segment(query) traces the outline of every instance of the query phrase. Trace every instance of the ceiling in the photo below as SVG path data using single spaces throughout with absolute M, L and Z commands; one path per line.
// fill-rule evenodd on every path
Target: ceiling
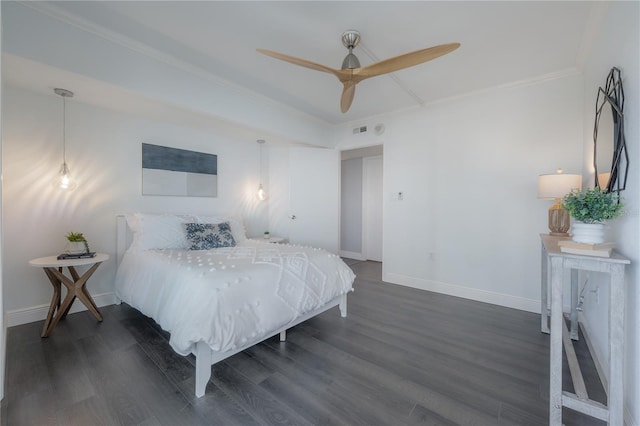
M 90 22 L 133 43 L 138 43 L 190 64 L 225 80 L 314 116 L 328 123 L 337 124 L 431 103 L 492 87 L 543 78 L 580 69 L 589 47 L 590 34 L 597 29 L 599 7 L 593 2 L 563 1 L 463 2 L 336 1 L 234 2 L 210 1 L 120 1 L 56 2 L 50 3 L 68 15 Z M 347 52 L 341 43 L 340 36 L 347 29 L 355 29 L 361 32 L 361 43 L 354 51 L 363 66 L 384 59 L 438 44 L 459 42 L 462 46 L 450 54 L 411 68 L 366 80 L 358 85 L 353 105 L 346 115 L 340 112 L 339 102 L 342 86 L 334 76 L 287 63 L 259 54 L 255 48 L 263 48 L 310 60 L 337 69 Z

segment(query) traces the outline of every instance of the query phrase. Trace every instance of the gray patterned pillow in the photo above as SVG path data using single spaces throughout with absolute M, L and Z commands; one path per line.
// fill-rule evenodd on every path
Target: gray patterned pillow
M 186 231 L 186 236 L 190 245 L 189 250 L 206 250 L 223 247 L 234 247 L 236 243 L 231 233 L 231 229 L 228 222 L 215 224 L 207 223 L 185 223 L 184 227 Z

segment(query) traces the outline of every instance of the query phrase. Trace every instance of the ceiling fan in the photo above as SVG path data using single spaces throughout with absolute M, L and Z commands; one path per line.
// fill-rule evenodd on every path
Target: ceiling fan
M 360 33 L 355 30 L 347 30 L 342 35 L 342 43 L 349 51 L 348 55 L 344 58 L 341 69 L 335 69 L 303 59 L 264 49 L 257 49 L 257 51 L 268 56 L 304 67 L 333 74 L 343 83 L 343 89 L 340 104 L 342 113 L 348 112 L 354 97 L 356 84 L 368 78 L 393 72 L 429 61 L 451 52 L 459 47 L 461 43 L 452 43 L 435 46 L 415 51 L 380 61 L 362 68 L 357 57 L 353 54 L 353 50 L 358 44 L 360 40 Z

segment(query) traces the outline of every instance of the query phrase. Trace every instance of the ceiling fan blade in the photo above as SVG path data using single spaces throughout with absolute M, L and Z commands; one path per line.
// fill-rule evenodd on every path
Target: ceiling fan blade
M 354 98 L 355 93 L 355 89 L 356 83 L 348 82 L 344 82 L 344 86 L 341 98 L 340 104 L 342 113 L 346 113 L 349 109 L 351 105 Z
M 264 49 L 255 49 L 260 53 L 284 61 L 300 66 L 336 75 L 339 79 L 341 74 L 341 70 L 336 70 L 326 66 L 319 64 L 303 59 Z
M 384 60 L 378 62 L 358 69 L 353 70 L 354 77 L 359 81 L 372 77 L 396 71 L 417 65 L 434 59 L 451 52 L 459 47 L 461 43 L 449 43 L 411 52 Z

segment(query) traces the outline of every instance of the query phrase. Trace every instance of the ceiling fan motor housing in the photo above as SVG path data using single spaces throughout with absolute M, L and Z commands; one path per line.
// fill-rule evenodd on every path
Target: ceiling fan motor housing
M 355 30 L 348 30 L 343 33 L 341 38 L 343 45 L 349 49 L 349 54 L 344 58 L 341 69 L 353 69 L 361 67 L 360 63 L 357 57 L 352 53 L 352 49 L 359 43 L 360 39 L 360 33 Z
M 342 42 L 344 46 L 350 49 L 356 47 L 360 40 L 360 34 L 358 31 L 354 30 L 346 30 L 342 35 Z

